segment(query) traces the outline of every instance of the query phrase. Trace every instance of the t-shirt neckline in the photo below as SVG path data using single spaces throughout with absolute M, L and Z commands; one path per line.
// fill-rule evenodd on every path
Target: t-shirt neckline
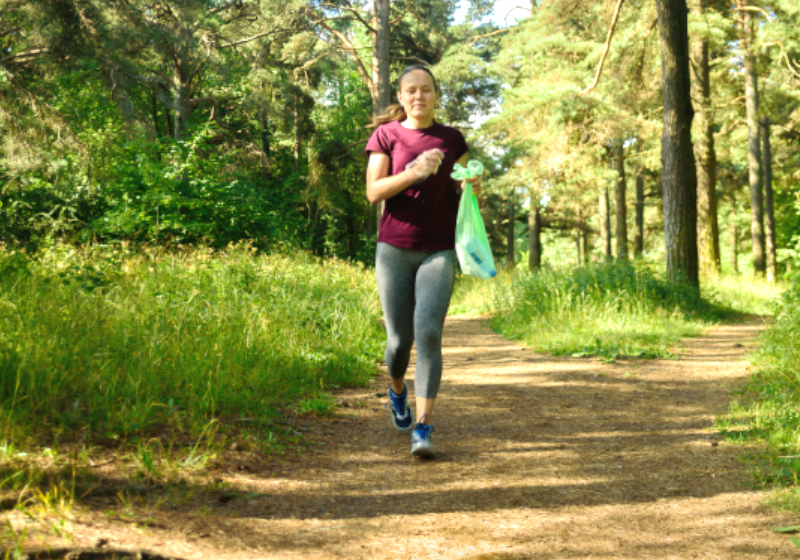
M 439 124 L 438 122 L 434 120 L 430 127 L 422 128 L 410 128 L 403 126 L 402 122 L 400 121 L 395 121 L 399 127 L 400 127 L 405 130 L 410 131 L 424 132 L 430 130 Z

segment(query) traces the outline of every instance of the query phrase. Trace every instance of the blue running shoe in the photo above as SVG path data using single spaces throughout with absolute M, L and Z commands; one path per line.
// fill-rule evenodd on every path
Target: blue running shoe
M 390 401 L 386 406 L 391 412 L 393 424 L 397 430 L 407 433 L 413 429 L 413 413 L 407 402 L 407 397 L 408 393 L 407 386 L 404 386 L 404 392 L 400 395 L 396 395 L 389 387 L 389 393 Z
M 423 423 L 417 423 L 411 435 L 411 454 L 418 457 L 427 459 L 434 458 L 436 454 L 435 449 L 431 440 L 431 434 L 434 430 L 434 426 Z M 421 420 L 425 420 L 424 416 Z

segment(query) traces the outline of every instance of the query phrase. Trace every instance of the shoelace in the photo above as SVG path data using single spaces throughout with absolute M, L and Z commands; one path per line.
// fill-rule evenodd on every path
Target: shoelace
M 420 431 L 423 437 L 427 438 L 430 433 L 434 431 L 434 426 L 424 423 L 427 418 L 427 414 L 420 418 L 420 422 L 415 425 L 415 431 Z
M 389 394 L 390 399 L 388 403 L 386 403 L 385 408 L 391 409 L 395 411 L 400 415 L 404 415 L 407 407 L 405 406 L 407 395 L 407 390 L 404 390 L 403 394 L 398 396 L 390 389 Z

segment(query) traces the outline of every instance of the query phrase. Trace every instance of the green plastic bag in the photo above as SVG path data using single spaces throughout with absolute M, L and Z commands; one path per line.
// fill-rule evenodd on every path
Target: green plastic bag
M 458 180 L 462 180 L 477 176 L 482 175 L 484 171 L 484 167 L 482 163 L 476 160 L 470 160 L 465 168 L 457 163 L 454 166 L 454 170 L 451 174 L 451 178 Z
M 497 272 L 476 197 L 473 193 L 471 184 L 467 182 L 462 195 L 457 216 L 456 233 L 456 251 L 461 269 L 464 274 L 478 277 L 484 279 L 494 277 Z

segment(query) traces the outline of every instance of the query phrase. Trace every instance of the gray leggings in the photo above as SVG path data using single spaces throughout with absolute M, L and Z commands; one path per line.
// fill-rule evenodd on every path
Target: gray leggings
M 437 396 L 442 374 L 442 332 L 453 289 L 455 276 L 455 250 L 430 252 L 402 249 L 383 243 L 377 243 L 376 266 L 377 281 L 388 337 L 385 358 L 391 377 L 398 380 L 404 377 L 409 364 L 412 346 L 416 338 L 417 348 L 417 362 L 415 374 L 415 396 L 432 399 Z

